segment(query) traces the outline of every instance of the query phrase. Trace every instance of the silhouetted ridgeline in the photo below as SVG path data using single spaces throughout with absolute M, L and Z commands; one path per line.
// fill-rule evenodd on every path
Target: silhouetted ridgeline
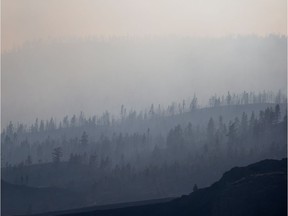
M 287 158 L 280 160 L 266 160 L 244 167 L 240 167 L 234 168 L 224 174 L 220 180 L 209 187 L 196 190 L 192 193 L 166 203 L 151 204 L 135 206 L 131 207 L 119 206 L 114 209 L 106 210 L 90 210 L 85 208 L 73 211 L 54 212 L 39 215 L 43 216 L 65 215 L 84 216 L 128 216 L 133 215 L 142 216 L 152 216 L 156 215 L 167 216 L 184 216 L 188 215 L 203 216 L 231 216 L 235 215 L 244 216 L 254 216 L 258 215 L 265 216 L 287 216 Z

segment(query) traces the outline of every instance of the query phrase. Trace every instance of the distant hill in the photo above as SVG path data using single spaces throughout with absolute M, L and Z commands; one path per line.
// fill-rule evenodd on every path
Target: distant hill
M 22 185 L 17 185 L 6 182 L 1 179 L 1 215 L 3 216 L 25 214 L 29 214 L 34 213 L 45 212 L 57 209 L 57 210 L 70 209 L 77 204 L 78 206 L 85 201 L 80 194 L 63 189 L 55 188 L 38 188 L 30 187 Z
M 64 214 L 59 212 L 46 214 L 49 215 L 72 215 L 76 216 L 80 215 L 89 216 L 127 216 L 131 215 L 144 216 L 152 216 L 156 215 L 167 216 L 173 215 L 182 216 L 186 215 L 203 216 L 224 216 L 243 215 L 247 216 L 266 215 L 282 216 L 287 215 L 287 158 L 280 160 L 266 160 L 244 167 L 236 167 L 225 173 L 222 178 L 211 186 L 206 188 L 200 189 L 190 194 L 168 202 L 162 203 L 119 208 L 119 206 L 113 209 L 107 210 L 88 210 L 83 209 L 82 212 L 77 211 Z
M 128 116 L 125 121 L 107 125 L 96 125 L 91 124 L 87 121 L 85 124 L 73 127 L 71 126 L 67 128 L 63 127 L 45 131 L 17 133 L 17 142 L 12 138 L 14 146 L 4 141 L 2 147 L 4 164 L 8 163 L 12 165 L 18 164 L 27 159 L 28 154 L 32 157 L 34 164 L 39 159 L 46 162 L 50 162 L 52 157 L 51 156 L 52 149 L 46 143 L 54 140 L 62 145 L 64 153 L 63 160 L 65 161 L 69 160 L 70 153 L 79 152 L 79 149 L 75 149 L 75 146 L 69 145 L 70 149 L 63 145 L 63 140 L 69 142 L 71 145 L 72 141 L 77 144 L 76 137 L 79 141 L 84 131 L 88 134 L 89 142 L 91 147 L 90 152 L 94 152 L 95 150 L 92 142 L 98 142 L 104 136 L 112 140 L 113 136 L 122 133 L 123 135 L 128 134 L 130 135 L 135 133 L 143 135 L 149 130 L 149 136 L 151 136 L 151 141 L 148 146 L 150 150 L 154 148 L 156 144 L 159 146 L 165 146 L 165 138 L 171 129 L 178 125 L 185 127 L 190 123 L 195 130 L 199 127 L 205 129 L 211 117 L 215 122 L 219 122 L 219 116 L 223 117 L 223 122 L 228 126 L 229 122 L 235 120 L 236 117 L 241 120 L 242 114 L 246 113 L 249 119 L 253 111 L 256 117 L 260 112 L 268 108 L 277 106 L 275 103 L 256 103 L 258 104 L 234 105 L 229 105 L 203 108 L 167 116 L 165 115 L 161 115 L 145 119 L 136 117 L 135 116 L 130 120 Z M 32 146 L 32 151 L 20 149 L 21 143 L 35 143 L 40 144 Z M 285 116 L 287 107 L 286 103 L 280 103 L 281 119 Z M 41 145 L 43 150 L 40 150 L 35 148 Z M 18 156 L 16 157 L 11 157 L 12 152 Z M 41 157 L 39 156 L 38 152 L 41 152 Z

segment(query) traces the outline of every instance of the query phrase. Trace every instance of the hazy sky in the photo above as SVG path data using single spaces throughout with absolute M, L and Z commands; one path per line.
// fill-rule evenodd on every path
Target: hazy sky
M 206 101 L 211 94 L 222 94 L 228 91 L 238 92 L 286 89 L 287 83 L 287 40 L 283 37 L 258 37 L 271 34 L 287 35 L 286 0 L 2 0 L 1 16 L 2 44 L 2 51 L 1 80 L 2 123 L 6 124 L 10 121 L 31 122 L 37 117 L 46 119 L 52 116 L 61 117 L 82 111 L 91 114 L 98 114 L 107 109 L 118 112 L 121 104 L 140 109 L 152 103 L 159 104 L 166 104 L 191 97 L 195 91 L 198 96 Z M 251 35 L 257 35 L 253 37 L 225 37 L 229 35 Z M 117 39 L 117 36 L 128 36 L 134 40 Z M 94 36 L 99 38 L 95 40 L 81 40 Z M 32 43 L 21 46 L 28 41 Z M 102 36 L 109 39 L 101 40 Z M 181 36 L 190 36 L 185 39 Z M 61 43 L 56 42 L 60 39 Z
M 286 10 L 287 10 L 286 0 L 2 0 L 2 50 L 6 50 L 19 45 L 26 41 L 30 41 L 50 38 L 83 37 L 95 35 L 98 36 L 127 35 L 164 35 L 171 34 L 175 35 L 210 36 L 219 36 L 233 34 L 251 34 L 264 35 L 272 33 L 281 34 L 287 34 Z

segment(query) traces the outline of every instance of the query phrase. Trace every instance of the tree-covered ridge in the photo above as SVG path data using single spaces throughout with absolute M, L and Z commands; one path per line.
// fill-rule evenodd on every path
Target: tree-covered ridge
M 286 104 L 264 103 L 259 104 L 257 100 L 257 104 L 234 104 L 192 109 L 168 115 L 159 113 L 151 106 L 146 118 L 125 114 L 125 107 L 121 107 L 120 118 L 113 122 L 109 120 L 105 124 L 97 122 L 93 123 L 83 115 L 75 116 L 70 120 L 66 117 L 61 123 L 61 128 L 53 123 L 53 128 L 40 130 L 42 124 L 33 124 L 34 130 L 18 132 L 11 123 L 2 133 L 2 177 L 6 182 L 34 187 L 57 187 L 79 192 L 85 196 L 87 205 L 154 199 L 165 197 L 174 197 L 190 192 L 199 187 L 207 186 L 219 178 L 224 171 L 233 167 L 247 164 L 267 158 L 282 158 L 287 156 L 287 117 Z
M 199 104 L 197 96 L 194 94 L 192 98 L 187 101 L 183 99 L 181 102 L 173 102 L 165 108 L 159 104 L 157 106 L 152 103 L 150 107 L 138 112 L 133 109 L 129 109 L 123 105 L 121 105 L 119 115 L 116 116 L 111 114 L 107 111 L 100 116 L 94 115 L 90 117 L 86 117 L 82 111 L 78 116 L 75 114 L 70 117 L 66 115 L 57 123 L 55 119 L 52 117 L 48 120 L 39 120 L 37 117 L 34 124 L 28 125 L 19 122 L 15 123 L 11 122 L 2 130 L 2 136 L 8 135 L 10 138 L 18 134 L 27 133 L 34 133 L 51 131 L 59 129 L 63 129 L 79 127 L 108 126 L 118 125 L 126 121 L 135 119 L 140 120 L 144 120 L 159 117 L 166 117 L 193 111 L 200 108 L 207 107 L 214 107 L 232 105 L 265 104 L 283 104 L 287 103 L 287 96 L 279 90 L 277 93 L 270 91 L 265 91 L 257 93 L 253 92 L 247 92 L 245 91 L 240 94 L 233 93 L 233 94 L 228 91 L 226 95 L 218 96 L 216 94 L 210 97 L 206 105 L 207 106 L 202 106 Z
M 267 157 L 277 158 L 285 156 L 286 152 L 286 121 L 287 123 L 286 111 L 281 111 L 285 114 L 284 118 L 280 118 L 281 113 L 280 106 L 276 104 L 275 108 L 268 108 L 256 115 L 253 113 L 249 116 L 243 112 L 241 119 L 237 117 L 227 124 L 223 122 L 222 116 L 217 119 L 210 118 L 206 127 L 193 127 L 191 123 L 184 126 L 178 125 L 171 129 L 166 137 L 161 136 L 151 137 L 149 128 L 146 132 L 141 134 L 137 133 L 131 134 L 114 133 L 111 137 L 103 135 L 96 141 L 89 140 L 89 135 L 85 132 L 78 138 L 67 140 L 53 140 L 48 138 L 41 143 L 30 145 L 27 141 L 23 141 L 19 146 L 14 146 L 8 138 L 3 143 L 3 153 L 9 152 L 12 147 L 14 158 L 18 154 L 26 153 L 26 159 L 12 167 L 20 167 L 52 161 L 57 165 L 61 160 L 75 165 L 80 164 L 103 170 L 112 170 L 127 166 L 136 170 L 144 170 L 148 167 L 158 167 L 169 166 L 177 164 L 185 165 L 202 166 L 206 163 L 216 163 L 217 160 L 224 165 L 224 161 L 228 160 L 232 163 L 238 161 L 249 161 Z M 3 165 L 11 168 L 11 164 L 7 163 Z
M 70 120 L 66 115 L 57 127 L 53 118 L 44 125 L 44 121 L 36 119 L 35 124 L 31 125 L 29 130 L 20 123 L 16 129 L 11 122 L 2 132 L 1 140 L 2 146 L 2 166 L 14 165 L 19 163 L 26 164 L 39 163 L 62 160 L 67 161 L 71 159 L 71 155 L 84 154 L 88 157 L 110 158 L 114 165 L 125 159 L 132 160 L 140 156 L 145 157 L 160 149 L 175 149 L 173 158 L 178 150 L 180 155 L 188 151 L 183 151 L 183 147 L 195 150 L 200 147 L 206 149 L 229 143 L 234 144 L 246 140 L 250 137 L 258 135 L 263 128 L 279 122 L 281 117 L 285 116 L 286 110 L 285 103 L 285 96 L 279 91 L 274 99 L 273 94 L 264 92 L 257 95 L 244 92 L 240 95 L 227 93 L 226 97 L 219 104 L 215 104 L 210 108 L 199 108 L 195 94 L 188 110 L 185 106 L 185 101 L 178 105 L 178 112 L 170 112 L 176 107 L 175 103 L 163 110 L 159 106 L 157 112 L 152 104 L 148 112 L 142 112 L 130 111 L 128 115 L 125 107 L 121 105 L 120 117 L 116 120 L 110 117 L 109 113 L 105 112 L 100 118 L 94 117 L 86 118 L 82 112 L 77 118 L 74 114 Z M 281 113 L 279 103 L 273 110 L 268 103 L 274 100 L 282 103 L 283 113 Z M 257 118 L 253 109 L 258 109 L 266 107 L 265 111 L 260 111 Z M 271 127 L 264 132 L 270 132 Z

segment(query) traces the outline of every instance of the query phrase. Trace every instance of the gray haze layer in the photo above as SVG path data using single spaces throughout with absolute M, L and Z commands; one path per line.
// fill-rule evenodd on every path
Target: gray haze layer
M 247 36 L 245 37 L 230 37 L 214 39 L 210 38 L 141 38 L 123 38 L 76 40 L 41 42 L 27 44 L 20 49 L 12 52 L 2 54 L 2 125 L 6 125 L 9 121 L 30 123 L 34 121 L 36 117 L 43 119 L 54 117 L 59 120 L 66 114 L 71 115 L 82 111 L 88 115 L 101 113 L 106 110 L 118 115 L 122 104 L 129 108 L 142 109 L 154 104 L 167 105 L 173 101 L 179 101 L 183 99 L 191 99 L 195 93 L 203 101 L 199 101 L 202 106 L 207 104 L 208 97 L 214 94 L 226 94 L 227 92 L 258 91 L 268 90 L 277 91 L 281 89 L 286 92 L 287 51 L 287 38 L 275 36 L 264 37 Z

